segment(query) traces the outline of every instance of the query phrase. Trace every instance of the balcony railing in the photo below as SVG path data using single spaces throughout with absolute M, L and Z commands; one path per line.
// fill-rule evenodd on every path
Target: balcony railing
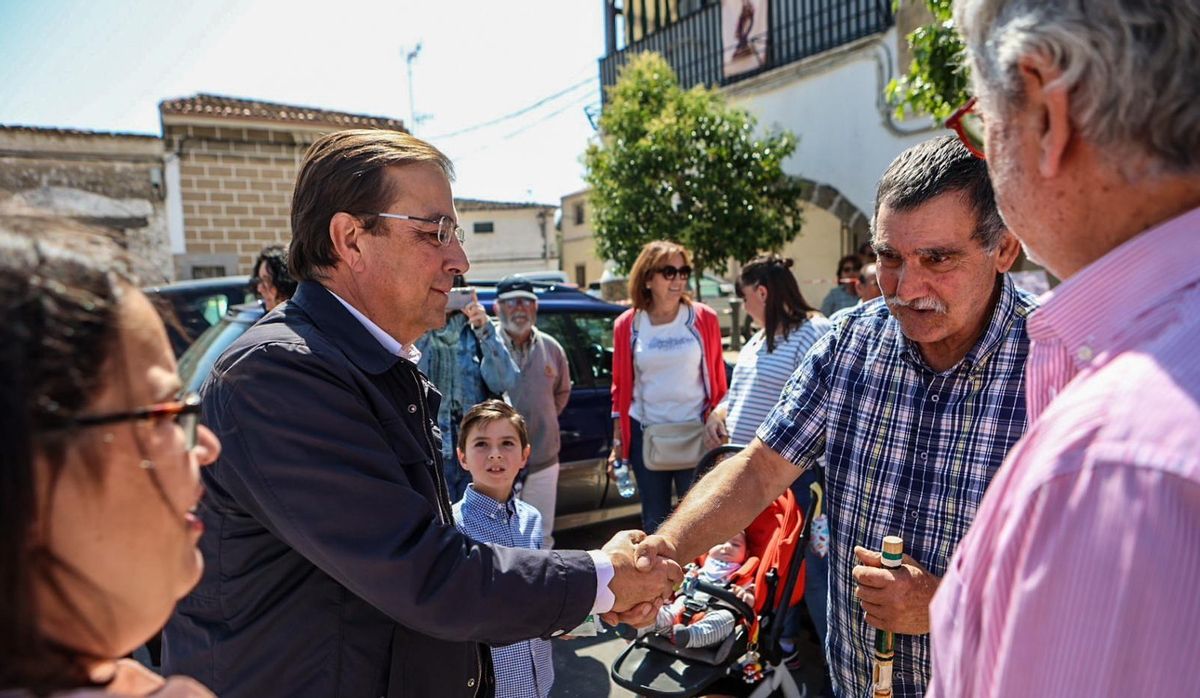
M 600 59 L 600 77 L 605 100 L 608 88 L 615 83 L 620 68 L 635 54 L 651 50 L 662 54 L 676 72 L 682 86 L 686 89 L 698 84 L 721 86 L 735 83 L 761 73 L 887 30 L 895 23 L 890 0 L 768 0 L 767 62 L 759 68 L 730 77 L 723 76 L 721 17 L 721 4 L 709 5 L 623 49 Z

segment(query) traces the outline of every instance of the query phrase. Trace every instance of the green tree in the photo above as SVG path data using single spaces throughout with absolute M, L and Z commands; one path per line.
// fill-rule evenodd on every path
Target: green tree
M 801 226 L 800 181 L 783 173 L 782 162 L 795 151 L 796 140 L 790 133 L 755 136 L 756 120 L 743 110 L 728 106 L 719 92 L 701 87 L 682 91 L 673 70 L 659 54 L 647 53 L 634 57 L 623 69 L 599 120 L 600 138 L 588 146 L 584 159 L 599 255 L 612 259 L 627 273 L 645 242 L 665 238 L 683 244 L 692 254 L 696 283 L 705 268 L 725 273 L 729 259 L 746 260 L 763 250 L 776 250 L 799 234 Z
M 897 117 L 903 118 L 910 113 L 922 113 L 932 115 L 937 121 L 943 121 L 969 98 L 969 72 L 963 59 L 964 47 L 952 21 L 952 0 L 924 0 L 935 21 L 910 33 L 907 38 L 912 50 L 913 59 L 907 74 L 889 82 L 885 95 L 894 106 Z M 900 0 L 896 0 L 894 7 L 898 8 Z

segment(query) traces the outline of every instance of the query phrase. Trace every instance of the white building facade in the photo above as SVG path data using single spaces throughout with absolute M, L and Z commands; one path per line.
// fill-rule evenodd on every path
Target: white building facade
M 510 274 L 543 271 L 557 271 L 559 267 L 559 256 L 555 225 L 557 206 L 537 203 L 505 202 L 470 199 L 454 199 L 460 223 L 465 232 L 465 247 L 471 266 L 466 276 L 469 281 L 496 281 Z

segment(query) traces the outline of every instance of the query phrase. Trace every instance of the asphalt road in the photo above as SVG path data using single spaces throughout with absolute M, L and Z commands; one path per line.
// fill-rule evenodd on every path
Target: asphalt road
M 636 695 L 612 682 L 609 671 L 613 663 L 628 644 L 611 631 L 592 638 L 584 638 L 553 642 L 555 683 L 550 695 L 555 698 L 597 698 Z M 640 526 L 638 520 L 632 518 L 564 532 L 555 532 L 555 547 L 563 549 L 598 549 L 617 531 Z M 798 643 L 803 668 L 792 672 L 799 685 L 807 688 L 809 696 L 818 696 L 823 674 L 823 661 L 820 648 L 808 632 Z

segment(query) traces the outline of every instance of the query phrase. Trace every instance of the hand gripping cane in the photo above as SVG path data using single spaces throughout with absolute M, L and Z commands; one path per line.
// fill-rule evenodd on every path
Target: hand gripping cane
M 877 629 L 875 637 L 875 653 L 873 669 L 873 698 L 888 698 L 893 695 L 892 682 L 892 676 L 894 652 L 894 636 L 892 632 Z M 897 568 L 902 565 L 904 541 L 898 536 L 887 536 L 883 538 L 882 551 L 882 565 L 886 568 Z

